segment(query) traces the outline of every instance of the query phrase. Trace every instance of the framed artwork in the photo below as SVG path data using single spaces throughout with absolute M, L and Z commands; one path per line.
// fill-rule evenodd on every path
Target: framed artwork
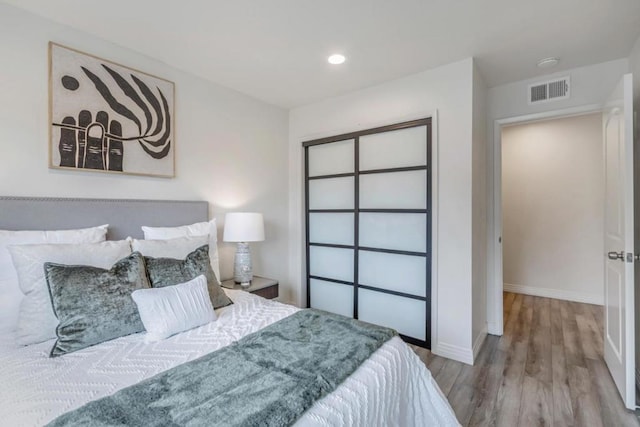
M 49 162 L 51 168 L 98 171 L 112 173 L 170 177 L 175 176 L 175 135 L 174 116 L 175 86 L 173 82 L 60 45 L 49 42 Z

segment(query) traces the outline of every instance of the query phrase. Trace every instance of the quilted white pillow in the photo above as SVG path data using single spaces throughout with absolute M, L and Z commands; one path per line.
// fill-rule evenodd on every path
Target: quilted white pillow
M 58 243 L 93 243 L 105 241 L 108 225 L 103 225 L 84 229 L 39 231 L 24 230 L 18 231 L 0 230 L 0 334 L 14 331 L 17 325 L 19 308 L 23 295 L 19 288 L 17 276 L 7 247 L 11 245 Z
M 136 304 L 142 321 L 147 333 L 144 340 L 150 342 L 162 340 L 174 334 L 200 326 L 216 320 L 216 315 L 211 303 L 207 287 L 207 280 L 203 274 L 189 281 L 176 285 L 159 288 L 140 289 L 133 292 L 132 297 Z
M 131 239 L 132 252 L 138 251 L 144 256 L 158 258 L 165 258 L 184 259 L 193 251 L 209 243 L 209 237 L 205 235 L 201 236 L 189 237 L 182 237 L 173 239 L 159 240 L 145 240 Z
M 211 221 L 176 227 L 153 227 L 141 226 L 145 239 L 158 240 L 170 239 L 182 237 L 205 236 L 209 236 L 209 255 L 212 268 L 219 283 L 221 279 L 220 274 L 218 249 L 217 246 L 217 230 L 216 219 L 212 219 Z
M 124 241 L 107 241 L 99 243 L 77 244 L 52 244 L 8 246 L 18 277 L 19 286 L 24 295 L 20 308 L 16 336 L 16 342 L 21 345 L 29 345 L 45 341 L 56 337 L 56 328 L 58 321 L 54 314 L 44 272 L 44 262 L 50 262 L 68 265 L 85 265 L 108 269 L 117 261 L 131 254 L 130 242 Z

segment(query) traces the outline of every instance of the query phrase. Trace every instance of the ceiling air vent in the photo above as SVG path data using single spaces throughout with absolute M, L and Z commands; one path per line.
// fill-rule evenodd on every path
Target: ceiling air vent
M 529 92 L 528 96 L 529 104 L 564 99 L 569 98 L 570 94 L 570 80 L 568 76 L 561 78 L 529 85 Z

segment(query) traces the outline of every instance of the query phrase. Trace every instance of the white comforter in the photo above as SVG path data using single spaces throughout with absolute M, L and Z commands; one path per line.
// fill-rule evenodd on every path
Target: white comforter
M 264 299 L 241 291 L 225 290 L 236 304 L 217 310 L 218 320 L 209 324 L 156 343 L 143 343 L 143 333 L 121 338 L 54 359 L 47 357 L 53 341 L 17 349 L 9 338 L 0 338 L 0 426 L 28 426 L 45 424 L 66 412 L 77 408 L 90 401 L 106 396 L 165 370 L 221 348 L 239 339 L 297 311 L 295 307 Z M 429 372 L 412 350 L 396 337 L 382 346 L 331 394 L 316 402 L 298 421 L 297 426 L 458 426 L 454 414 Z

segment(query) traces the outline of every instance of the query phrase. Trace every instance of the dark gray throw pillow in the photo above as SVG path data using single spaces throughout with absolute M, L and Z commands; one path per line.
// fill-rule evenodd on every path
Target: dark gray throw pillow
M 214 308 L 220 308 L 233 303 L 226 295 L 218 283 L 210 264 L 209 253 L 209 245 L 204 245 L 192 252 L 183 260 L 168 258 L 161 258 L 145 257 L 148 276 L 152 287 L 156 288 L 175 285 L 189 281 L 200 275 L 204 275 L 207 279 L 209 295 Z
M 55 357 L 123 336 L 144 331 L 144 327 L 139 316 L 137 307 L 131 296 L 132 291 L 150 287 L 145 268 L 144 257 L 138 251 L 118 261 L 109 270 L 88 266 L 72 266 L 45 262 L 44 268 L 53 308 L 59 322 L 56 332 L 58 338 L 50 353 L 50 357 Z

